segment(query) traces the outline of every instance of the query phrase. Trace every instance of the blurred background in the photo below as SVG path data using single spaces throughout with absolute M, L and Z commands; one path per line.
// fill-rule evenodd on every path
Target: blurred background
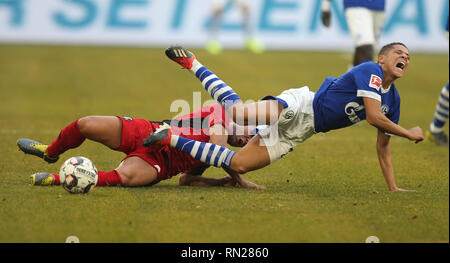
M 211 37 L 210 29 L 213 18 L 213 0 L 33 0 L 0 0 L 0 42 L 5 43 L 74 44 L 161 47 L 176 43 L 191 47 L 204 47 Z M 322 0 L 246 0 L 249 11 L 249 26 L 252 36 L 259 39 L 268 50 L 314 50 L 351 51 L 354 45 L 349 34 L 341 1 L 332 1 L 332 26 L 328 29 L 322 26 L 320 19 Z M 404 41 L 413 52 L 446 52 L 448 48 L 445 36 L 445 25 L 448 18 L 449 0 L 386 0 L 386 9 L 385 24 L 380 44 L 396 41 Z M 245 46 L 246 37 L 243 33 L 246 26 L 239 6 L 229 3 L 224 5 L 220 24 L 215 35 L 225 48 L 241 48 Z

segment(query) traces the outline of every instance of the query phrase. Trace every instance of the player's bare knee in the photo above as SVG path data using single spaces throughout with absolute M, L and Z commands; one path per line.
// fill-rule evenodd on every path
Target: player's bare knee
M 244 174 L 248 172 L 249 170 L 246 166 L 242 165 L 243 166 L 238 166 L 232 169 L 234 171 L 240 174 Z
M 248 172 L 249 170 L 249 169 L 245 163 L 239 160 L 233 160 L 230 167 L 234 172 L 236 172 L 240 174 L 244 174 Z
M 121 179 L 122 185 L 123 186 L 132 186 L 131 183 L 132 180 L 134 176 L 130 172 L 125 169 L 116 169 L 116 171 L 119 175 Z
M 94 116 L 87 116 L 85 117 L 79 118 L 77 124 L 80 131 L 85 136 L 91 133 L 95 125 L 95 121 L 93 117 Z

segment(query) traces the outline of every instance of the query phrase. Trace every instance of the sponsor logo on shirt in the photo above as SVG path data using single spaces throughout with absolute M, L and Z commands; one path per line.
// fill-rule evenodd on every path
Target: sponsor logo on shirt
M 380 90 L 382 82 L 382 80 L 379 76 L 372 74 L 370 80 L 369 87 L 376 89 L 378 91 Z
M 345 107 L 345 112 L 348 116 L 349 120 L 353 123 L 357 123 L 361 121 L 359 117 L 357 116 L 357 112 L 361 111 L 365 108 L 364 105 L 360 105 L 356 102 L 349 102 Z

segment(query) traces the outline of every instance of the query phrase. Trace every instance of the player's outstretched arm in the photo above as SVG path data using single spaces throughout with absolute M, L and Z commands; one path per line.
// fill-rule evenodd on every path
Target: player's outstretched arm
M 387 118 L 381 111 L 381 102 L 377 100 L 370 98 L 365 97 L 363 98 L 366 114 L 366 119 L 368 123 L 388 133 L 403 137 L 415 142 L 416 143 L 421 142 L 424 138 L 423 134 L 422 129 L 418 126 L 408 130 L 396 124 Z
M 221 178 L 207 178 L 200 175 L 193 175 L 184 173 L 179 176 L 179 185 L 184 186 L 192 186 L 213 187 L 226 186 L 232 183 L 232 179 L 230 176 L 228 176 Z
M 231 176 L 229 176 L 231 179 L 230 183 L 225 186 L 231 186 L 245 188 L 264 189 L 265 189 L 265 187 L 261 185 L 256 184 L 243 178 L 240 174 L 236 173 L 236 172 L 229 169 L 223 169 Z
M 194 175 L 182 173 L 179 177 L 179 186 L 189 186 L 212 187 L 227 187 L 248 188 L 261 189 L 265 189 L 265 187 L 246 180 L 238 175 L 240 179 L 239 183 L 234 177 L 229 175 L 221 178 L 207 178 L 200 175 Z
M 394 191 L 411 191 L 399 188 L 398 188 L 395 182 L 394 173 L 393 167 L 391 159 L 390 142 L 390 136 L 385 134 L 382 130 L 378 129 L 378 133 L 376 146 L 379 162 L 385 179 L 388 186 L 389 190 Z

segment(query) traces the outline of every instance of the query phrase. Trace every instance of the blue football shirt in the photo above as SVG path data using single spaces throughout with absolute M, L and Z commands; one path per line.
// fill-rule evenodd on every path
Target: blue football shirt
M 344 0 L 344 9 L 348 8 L 349 7 L 364 7 L 373 10 L 380 11 L 384 11 L 385 9 L 385 0 Z
M 449 16 L 447 19 L 446 28 L 447 33 L 449 30 Z
M 315 132 L 324 132 L 349 126 L 366 119 L 366 114 L 364 106 L 363 97 L 367 97 L 375 99 L 381 102 L 381 112 L 392 121 L 398 125 L 400 114 L 400 97 L 393 83 L 387 90 L 382 88 L 383 71 L 380 65 L 373 62 L 365 62 L 355 67 L 338 78 L 331 77 L 327 78 L 316 93 L 313 101 Z

